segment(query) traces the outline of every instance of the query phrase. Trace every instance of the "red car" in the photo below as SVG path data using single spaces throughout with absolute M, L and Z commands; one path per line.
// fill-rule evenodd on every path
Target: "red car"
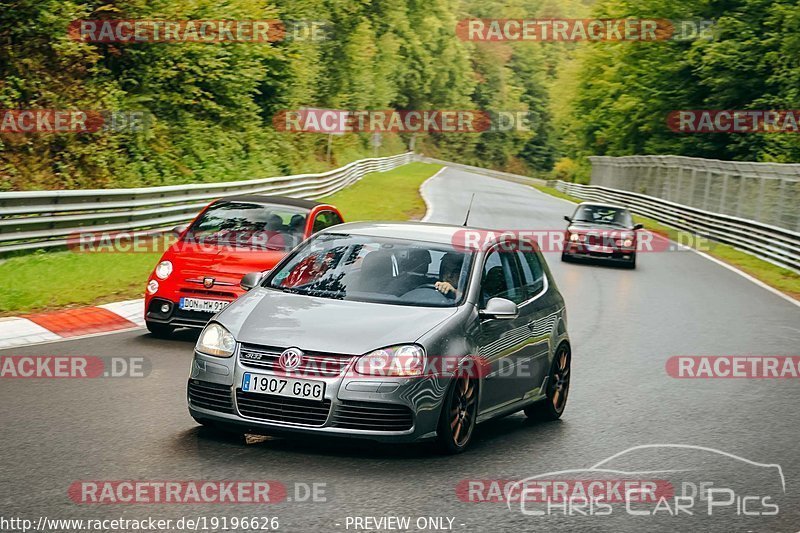
M 168 248 L 149 278 L 145 294 L 145 319 L 148 330 L 158 337 L 168 336 L 177 327 L 191 327 L 202 328 L 212 316 L 246 291 L 239 285 L 243 275 L 251 272 L 270 270 L 294 247 L 318 231 L 343 222 L 342 214 L 333 206 L 306 200 L 256 195 L 223 198 L 211 203 L 182 231 L 178 240 Z

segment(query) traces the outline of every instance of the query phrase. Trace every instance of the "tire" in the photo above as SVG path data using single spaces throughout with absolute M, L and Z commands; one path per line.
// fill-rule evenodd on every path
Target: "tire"
M 164 339 L 169 338 L 176 327 L 165 324 L 153 323 L 154 322 L 146 322 L 146 326 L 149 331 L 154 337 Z
M 570 262 L 570 259 L 568 255 L 563 252 L 562 251 L 561 257 L 561 261 L 564 262 Z
M 571 352 L 568 344 L 560 344 L 552 363 L 547 383 L 546 399 L 539 401 L 524 408 L 525 415 L 532 420 L 549 421 L 558 420 L 563 414 L 568 398 L 571 369 Z
M 635 269 L 636 267 L 636 254 L 632 254 L 632 257 L 630 261 L 629 265 L 627 265 L 629 269 Z
M 471 441 L 477 418 L 478 398 L 478 380 L 470 378 L 468 371 L 462 371 L 455 375 L 445 397 L 439 419 L 436 444 L 439 451 L 445 454 L 456 454 L 464 452 Z

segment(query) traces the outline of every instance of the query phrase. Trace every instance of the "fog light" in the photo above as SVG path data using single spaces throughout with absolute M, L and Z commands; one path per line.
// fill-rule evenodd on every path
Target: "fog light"
M 156 280 L 152 280 L 148 283 L 147 288 L 147 292 L 152 295 L 156 293 L 159 289 L 159 285 L 157 281 Z
M 170 308 L 169 304 L 165 304 L 167 303 L 163 304 L 162 305 L 160 311 L 165 314 L 169 313 L 170 309 Z

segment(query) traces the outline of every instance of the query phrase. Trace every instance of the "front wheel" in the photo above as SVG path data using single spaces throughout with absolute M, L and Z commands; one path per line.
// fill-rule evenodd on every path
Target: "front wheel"
M 571 363 L 571 353 L 568 345 L 562 344 L 559 348 L 553 361 L 547 383 L 546 399 L 526 407 L 524 411 L 527 416 L 532 419 L 547 421 L 557 420 L 561 417 L 565 408 L 569 391 Z
M 437 434 L 437 444 L 440 451 L 447 454 L 456 454 L 464 451 L 471 440 L 477 417 L 477 410 L 478 388 L 477 380 L 470 378 L 467 371 L 461 371 L 454 377 L 442 407 Z
M 146 327 L 154 337 L 165 339 L 170 337 L 175 328 L 172 326 L 166 324 L 162 324 L 146 321 Z

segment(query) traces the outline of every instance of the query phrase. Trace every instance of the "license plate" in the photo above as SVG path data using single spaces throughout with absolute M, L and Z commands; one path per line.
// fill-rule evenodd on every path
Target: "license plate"
M 587 245 L 586 247 L 587 251 L 594 253 L 610 254 L 614 252 L 613 248 L 599 245 Z
M 190 298 L 180 298 L 179 303 L 179 308 L 183 310 L 216 313 L 225 308 L 230 302 L 219 300 L 213 300 Z
M 318 381 L 271 376 L 267 375 L 250 373 L 245 373 L 243 377 L 242 386 L 242 391 L 252 393 L 267 394 L 322 401 L 324 397 L 325 386 L 324 382 Z

